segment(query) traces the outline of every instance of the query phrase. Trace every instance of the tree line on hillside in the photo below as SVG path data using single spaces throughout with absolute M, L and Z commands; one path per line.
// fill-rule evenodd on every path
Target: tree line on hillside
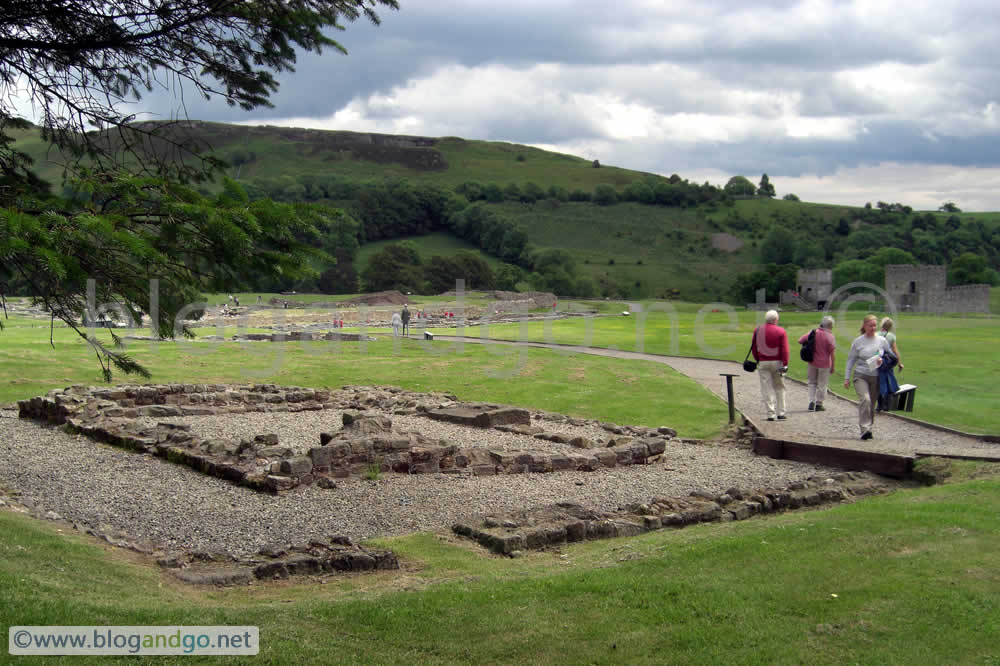
M 605 183 L 596 185 L 592 190 L 577 188 L 571 190 L 559 185 L 551 185 L 545 188 L 533 182 L 500 184 L 493 182 L 485 183 L 467 181 L 454 188 L 454 193 L 471 203 L 480 201 L 497 204 L 507 202 L 531 204 L 543 201 L 564 202 L 588 202 L 603 206 L 627 202 L 670 207 L 695 206 L 713 201 L 723 202 L 742 192 L 732 188 L 719 188 L 708 183 L 700 184 L 691 183 L 674 174 L 667 178 L 649 174 L 644 179 L 627 184 L 620 190 L 613 185 Z M 358 201 L 371 196 L 379 196 L 389 189 L 405 194 L 408 188 L 423 190 L 424 186 L 406 184 L 402 181 L 391 183 L 370 183 L 349 181 L 333 176 L 321 176 L 306 174 L 295 177 L 288 175 L 272 178 L 257 178 L 243 184 L 251 198 L 269 198 L 279 201 Z M 430 189 L 441 189 L 434 186 L 426 186 Z
M 850 282 L 862 281 L 884 286 L 885 266 L 891 264 L 948 264 L 948 284 L 952 286 L 979 283 L 1000 285 L 1000 226 L 975 217 L 914 212 L 910 206 L 880 202 L 875 206 L 867 205 L 832 220 L 825 220 L 805 212 L 791 217 L 776 210 L 768 224 L 758 219 L 745 220 L 732 213 L 726 223 L 731 228 L 756 233 L 767 231 L 760 244 L 760 257 L 764 268 L 736 277 L 730 290 L 731 297 L 738 302 L 753 302 L 756 289 L 765 288 L 768 300 L 777 300 L 780 291 L 795 288 L 797 269 L 832 268 L 834 289 Z
M 894 248 L 904 252 L 898 262 L 944 264 L 970 252 L 984 258 L 986 269 L 973 273 L 988 282 L 994 280 L 993 266 L 1000 266 L 1000 229 L 974 217 L 937 213 L 915 213 L 908 205 L 881 203 L 848 210 L 837 218 L 822 217 L 803 207 L 777 208 L 764 220 L 756 215 L 748 217 L 733 205 L 733 197 L 714 187 L 692 185 L 676 177 L 634 183 L 617 192 L 599 185 L 589 202 L 634 200 L 655 205 L 697 205 L 710 226 L 748 238 L 748 242 L 759 247 L 761 262 L 778 268 L 766 272 L 769 297 L 776 297 L 779 288 L 792 288 L 796 268 L 837 267 L 836 275 L 870 276 L 882 270 L 878 259 L 867 260 L 881 249 Z M 543 192 L 538 185 L 500 187 L 468 180 L 453 191 L 438 186 L 393 180 L 377 183 L 346 183 L 334 177 L 306 178 L 294 196 L 307 192 L 319 200 L 334 196 L 354 223 L 355 243 L 345 242 L 344 221 L 331 239 L 329 229 L 320 230 L 324 249 L 338 257 L 335 265 L 325 267 L 323 280 L 282 285 L 287 289 L 353 292 L 358 289 L 373 290 L 385 283 L 370 270 L 358 277 L 351 266 L 359 244 L 442 231 L 453 234 L 508 265 L 503 283 L 520 270 L 518 282 L 564 294 L 589 295 L 607 292 L 608 285 L 594 285 L 589 278 L 582 280 L 569 260 L 541 261 L 529 243 L 527 233 L 491 203 L 516 201 L 529 206 L 536 196 L 545 195 L 553 205 L 574 201 L 574 194 L 554 185 Z M 762 282 L 760 276 L 741 275 L 730 290 L 730 297 L 739 302 Z M 771 198 L 775 191 L 765 173 L 753 196 Z M 405 281 L 411 290 L 436 283 L 434 279 L 410 275 Z M 467 259 L 460 263 L 469 274 L 469 282 L 497 283 L 480 277 L 486 273 L 471 270 Z M 735 193 L 750 181 L 737 175 L 726 186 Z M 730 210 L 722 219 L 710 216 L 720 202 Z M 959 271 L 952 280 L 968 279 L 969 271 Z M 442 272 L 461 272 L 454 264 Z M 575 200 L 584 202 L 583 192 L 576 192 Z

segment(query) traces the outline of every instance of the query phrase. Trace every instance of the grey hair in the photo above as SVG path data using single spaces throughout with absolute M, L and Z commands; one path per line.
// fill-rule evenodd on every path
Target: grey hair
M 885 330 L 887 331 L 892 329 L 894 325 L 893 321 L 890 317 L 886 317 L 881 320 L 880 326 L 881 330 Z
M 768 310 L 765 315 L 765 322 L 773 324 L 777 322 L 779 318 L 778 312 L 775 310 Z
M 835 322 L 832 316 L 827 315 L 822 317 L 820 327 L 831 331 L 834 326 Z

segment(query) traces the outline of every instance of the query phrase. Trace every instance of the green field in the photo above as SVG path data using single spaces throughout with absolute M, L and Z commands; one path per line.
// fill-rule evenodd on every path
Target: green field
M 271 343 L 127 341 L 127 352 L 152 371 L 154 382 L 275 383 L 315 387 L 337 387 L 347 384 L 393 385 L 414 390 L 452 392 L 465 400 L 489 400 L 617 422 L 651 426 L 669 425 L 688 437 L 715 437 L 727 423 L 727 408 L 708 392 L 666 366 L 581 355 L 566 356 L 542 350 L 494 349 L 472 344 L 426 345 L 416 340 L 395 340 L 374 330 L 379 341 L 364 343 L 301 342 Z M 100 384 L 100 370 L 92 351 L 67 328 L 54 329 L 55 349 L 49 346 L 48 329 L 35 319 L 11 318 L 1 335 L 0 362 L 6 373 L 0 384 L 0 402 L 23 399 L 75 383 Z M 201 330 L 202 335 L 219 334 L 215 327 Z M 137 380 L 117 375 L 115 381 L 129 383 Z M 222 332 L 228 337 L 237 333 L 235 326 Z

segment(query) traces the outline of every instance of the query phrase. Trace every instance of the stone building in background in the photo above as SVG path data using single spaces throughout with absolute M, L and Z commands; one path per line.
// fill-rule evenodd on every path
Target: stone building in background
M 990 313 L 990 285 L 980 284 L 947 287 L 947 265 L 888 265 L 885 269 L 884 289 L 892 300 L 897 312 L 958 313 Z M 803 310 L 822 310 L 826 308 L 832 291 L 832 269 L 798 270 L 795 290 L 782 291 L 780 295 L 780 305 L 797 307 Z M 887 311 L 892 309 L 883 303 L 883 308 Z
M 888 265 L 885 269 L 885 290 L 893 300 L 898 311 L 941 313 L 952 312 L 989 313 L 990 293 L 990 285 L 980 284 L 947 287 L 947 265 Z
M 832 292 L 832 269 L 799 269 L 796 275 L 796 289 L 780 292 L 780 305 L 793 305 L 805 310 L 822 310 L 827 306 L 829 298 Z

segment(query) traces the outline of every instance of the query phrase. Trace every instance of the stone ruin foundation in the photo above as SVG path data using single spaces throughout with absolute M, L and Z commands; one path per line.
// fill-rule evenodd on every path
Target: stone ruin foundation
M 273 385 L 168 384 L 103 387 L 73 386 L 18 402 L 19 416 L 59 425 L 95 440 L 155 456 L 263 492 L 282 493 L 308 483 L 335 490 L 337 478 L 374 473 L 467 475 L 536 474 L 596 470 L 626 465 L 656 463 L 677 435 L 673 429 L 618 425 L 488 403 L 464 403 L 445 393 L 416 393 L 392 387 L 347 386 L 337 391 Z M 680 498 L 659 497 L 612 512 L 597 512 L 572 504 L 558 504 L 534 510 L 467 520 L 453 526 L 453 531 L 500 555 L 515 556 L 525 551 L 591 539 L 618 537 L 701 522 L 738 520 L 761 514 L 844 501 L 889 490 L 891 484 L 871 474 L 845 472 L 826 478 L 815 478 L 784 488 L 732 489 L 719 496 L 702 493 Z M 233 584 L 298 575 L 399 569 L 394 553 L 365 548 L 340 535 L 262 548 L 255 556 L 239 558 L 225 553 L 156 553 L 159 565 L 173 569 L 181 579 L 191 583 Z M 189 424 L 168 421 L 171 417 L 202 416 L 259 412 L 315 412 L 324 410 L 341 410 L 343 427 L 333 432 L 317 432 L 314 444 L 302 449 L 282 444 L 281 433 L 260 433 L 238 441 L 200 436 Z M 569 452 L 500 450 L 459 445 L 393 429 L 392 415 L 414 415 L 480 429 L 490 428 L 566 445 Z M 125 535 L 106 530 L 76 527 L 115 544 L 154 554 L 154 546 L 130 543 Z M 590 438 L 565 434 L 547 423 L 596 426 L 607 436 Z
M 599 443 L 585 437 L 569 437 L 532 424 L 529 410 L 493 404 L 459 402 L 452 395 L 413 393 L 394 388 L 380 389 L 349 387 L 336 391 L 269 385 L 227 385 L 173 384 L 169 385 L 126 385 L 109 388 L 73 386 L 19 402 L 19 416 L 65 426 L 71 431 L 105 443 L 150 454 L 256 490 L 275 493 L 314 483 L 330 487 L 332 479 L 378 472 L 412 474 L 435 473 L 480 475 L 589 471 L 617 466 L 655 462 L 676 433 L 673 429 L 601 424 L 610 436 Z M 332 433 L 318 431 L 314 446 L 302 451 L 282 445 L 280 433 L 261 433 L 241 441 L 202 437 L 187 424 L 162 421 L 145 426 L 142 419 L 281 411 L 288 412 L 320 411 L 326 409 L 343 410 L 343 428 Z M 554 453 L 534 450 L 503 451 L 480 447 L 464 447 L 411 432 L 393 431 L 392 413 L 412 415 L 481 428 L 493 428 L 569 445 L 580 453 Z
M 815 477 L 780 489 L 772 488 L 749 491 L 733 487 L 722 494 L 696 493 L 684 498 L 657 497 L 646 503 L 635 503 L 617 512 L 598 512 L 570 503 L 562 503 L 527 511 L 520 511 L 457 523 L 452 528 L 456 534 L 472 539 L 493 553 L 515 557 L 527 550 L 539 550 L 587 540 L 632 536 L 669 527 L 681 527 L 702 522 L 726 522 L 745 519 L 757 515 L 848 501 L 868 495 L 887 492 L 892 486 L 875 475 L 864 472 L 842 472 L 829 477 Z

